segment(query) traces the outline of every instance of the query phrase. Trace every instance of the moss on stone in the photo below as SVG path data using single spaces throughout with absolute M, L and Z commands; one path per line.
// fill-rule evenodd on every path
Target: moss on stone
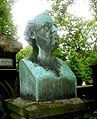
M 42 118 L 46 117 L 44 118 L 60 115 L 64 115 L 65 113 L 65 115 L 69 113 L 69 114 L 73 113 L 77 113 L 77 112 L 89 110 L 93 108 L 95 103 L 94 102 L 93 100 L 83 100 L 79 98 L 70 99 L 58 100 L 54 102 L 49 101 L 47 102 L 35 102 L 27 100 L 21 99 L 22 98 L 17 98 L 13 100 L 14 99 L 12 99 L 4 101 L 6 102 L 6 105 L 10 112 L 10 115 L 13 116 L 16 114 L 17 115 L 17 119 L 18 119 L 19 116 L 19 119 L 23 119 L 27 118 L 31 119 Z

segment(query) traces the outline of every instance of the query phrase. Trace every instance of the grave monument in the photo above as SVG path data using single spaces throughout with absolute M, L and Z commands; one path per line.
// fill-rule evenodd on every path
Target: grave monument
M 33 48 L 33 54 L 30 56 L 21 60 L 20 63 L 19 71 L 20 81 L 20 96 L 25 99 L 29 99 L 33 101 L 43 101 L 61 99 L 68 98 L 72 98 L 77 96 L 76 89 L 76 77 L 66 63 L 66 62 L 60 59 L 55 57 L 54 52 L 54 51 L 58 46 L 59 40 L 57 32 L 57 27 L 55 23 L 52 18 L 51 18 L 47 12 L 44 12 L 34 18 L 28 22 L 25 31 L 25 38 L 28 42 Z

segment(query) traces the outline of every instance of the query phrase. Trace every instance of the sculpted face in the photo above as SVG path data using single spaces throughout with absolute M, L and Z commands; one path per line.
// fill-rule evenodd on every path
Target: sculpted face
M 37 16 L 32 20 L 28 22 L 25 32 L 25 37 L 29 44 L 32 45 L 33 45 L 34 40 L 36 41 L 36 45 L 38 45 L 38 47 L 39 47 L 43 50 L 47 51 L 51 50 L 52 51 L 58 47 L 58 40 L 57 27 L 53 20 L 49 15 L 47 12 L 45 12 Z
M 43 50 L 47 50 L 47 49 L 52 51 L 58 47 L 58 39 L 57 28 L 55 24 L 49 23 L 44 23 L 44 25 L 40 27 L 37 31 L 36 36 L 37 34 L 37 43 Z

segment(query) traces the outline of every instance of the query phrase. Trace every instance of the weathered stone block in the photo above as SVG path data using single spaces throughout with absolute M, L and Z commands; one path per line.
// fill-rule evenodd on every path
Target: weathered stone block
M 44 118 L 47 119 L 57 119 L 55 118 L 62 119 L 71 119 L 72 116 L 72 119 L 81 119 L 79 118 L 83 119 L 83 115 L 84 117 L 85 113 L 91 111 L 89 110 L 93 110 L 95 104 L 94 100 L 87 100 L 83 99 L 83 100 L 79 98 L 75 98 L 59 100 L 52 101 L 38 102 L 40 103 L 31 101 L 28 100 L 25 100 L 19 97 L 20 98 L 13 99 L 9 99 L 5 101 L 7 108 L 8 110 L 9 108 L 9 114 L 12 118 L 13 119 L 41 119 L 39 118 L 44 119 Z

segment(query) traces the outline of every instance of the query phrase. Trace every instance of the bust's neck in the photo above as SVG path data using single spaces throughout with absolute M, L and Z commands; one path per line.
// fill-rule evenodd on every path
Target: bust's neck
M 51 52 L 46 50 L 44 50 L 39 47 L 38 59 L 43 60 L 48 60 L 52 57 L 54 57 L 52 53 L 51 55 Z
M 41 66 L 47 70 L 53 70 L 51 71 L 55 72 L 56 76 L 60 76 L 60 70 L 59 72 L 60 66 L 60 65 L 57 59 L 53 54 L 53 52 L 50 52 L 53 50 L 51 49 L 47 52 L 48 49 L 44 50 L 42 50 L 39 46 L 38 48 L 39 50 L 37 58 L 37 63 Z

